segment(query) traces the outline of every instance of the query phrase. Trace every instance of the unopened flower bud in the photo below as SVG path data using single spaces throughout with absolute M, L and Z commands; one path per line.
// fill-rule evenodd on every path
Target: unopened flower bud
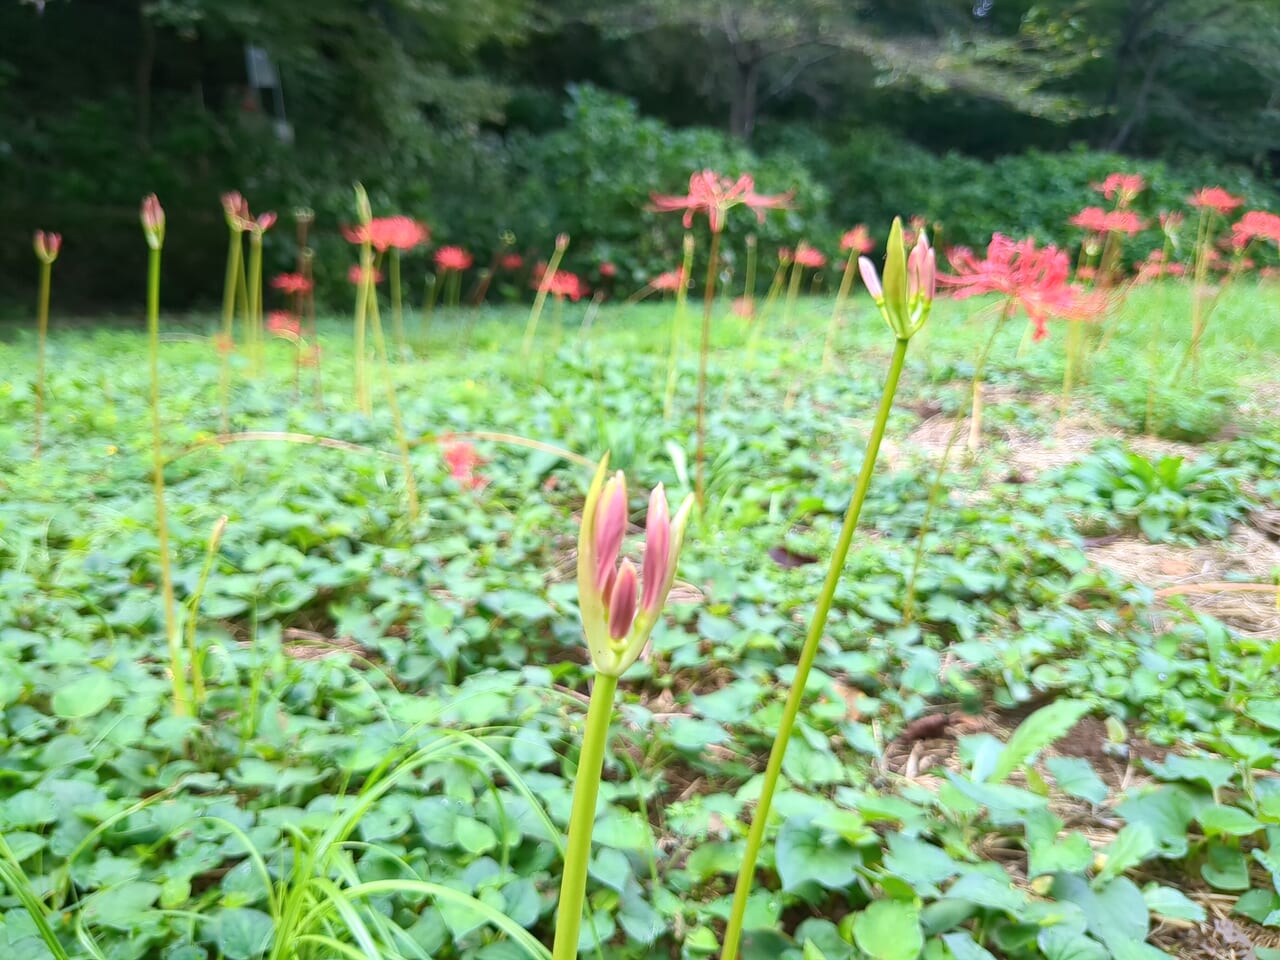
M 878 302 L 883 299 L 883 289 L 877 272 L 873 262 L 867 257 L 863 256 L 858 259 L 859 270 L 864 283 L 871 296 Z
M 231 191 L 221 195 L 221 202 L 226 220 L 229 227 L 236 232 L 242 232 L 245 227 L 244 221 L 249 218 L 249 209 L 246 199 L 237 191 Z
M 153 250 L 160 250 L 163 245 L 165 229 L 165 214 L 156 195 L 152 193 L 143 200 L 141 208 L 141 222 L 148 247 Z
M 666 579 L 667 569 L 670 562 L 669 549 L 671 530 L 671 520 L 663 486 L 659 484 L 651 493 L 647 515 L 645 548 L 642 563 L 643 580 L 642 609 L 651 614 L 656 613 L 664 598 L 661 593 L 661 587 Z
M 604 590 L 610 576 L 614 570 L 625 532 L 627 517 L 627 496 L 623 474 L 619 470 L 605 485 L 596 511 L 595 528 L 596 589 Z
M 34 235 L 33 245 L 36 256 L 42 262 L 46 264 L 52 264 L 56 259 L 60 250 L 61 240 L 60 234 L 37 230 Z
M 372 214 L 370 202 L 366 191 L 362 184 L 357 182 L 354 186 L 355 194 L 355 206 L 358 221 L 362 224 L 368 224 L 372 219 Z
M 629 559 L 624 559 L 614 579 L 609 596 L 609 605 L 607 619 L 609 635 L 612 640 L 621 640 L 627 637 L 634 621 L 637 607 L 637 574 L 634 566 Z
M 555 242 L 556 249 L 563 252 L 569 244 L 570 238 L 568 234 L 563 232 L 557 235 Z

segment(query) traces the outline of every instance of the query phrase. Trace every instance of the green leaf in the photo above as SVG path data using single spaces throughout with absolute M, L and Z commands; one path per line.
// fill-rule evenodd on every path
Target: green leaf
M 1097 775 L 1088 761 L 1083 758 L 1062 756 L 1047 758 L 1044 764 L 1055 780 L 1058 788 L 1064 793 L 1098 804 L 1105 800 L 1108 794 L 1108 790 L 1105 784 Z
M 1260 924 L 1280 906 L 1280 895 L 1273 890 L 1259 889 L 1251 889 L 1240 896 L 1231 911 L 1247 917 Z
M 776 865 L 784 890 L 793 890 L 804 883 L 813 882 L 829 889 L 842 889 L 852 883 L 861 860 L 854 849 L 842 838 L 817 826 L 803 818 L 792 818 L 784 823 L 776 841 Z
M 1237 848 L 1218 842 L 1212 842 L 1208 845 L 1206 860 L 1201 866 L 1201 875 L 1210 885 L 1219 890 L 1247 890 L 1250 886 L 1248 863 L 1243 853 Z
M 129 930 L 138 924 L 141 917 L 149 911 L 160 897 L 162 889 L 159 884 L 141 881 L 131 881 L 95 894 L 86 901 L 84 915 L 87 921 L 121 930 Z
M 1037 945 L 1044 956 L 1045 960 L 1111 960 L 1110 952 L 1098 942 L 1070 929 L 1060 926 L 1046 927 L 1037 937 Z
M 1148 825 L 1141 823 L 1126 825 L 1102 851 L 1105 858 L 1105 864 L 1095 879 L 1095 885 L 1102 885 L 1140 863 L 1157 850 L 1155 839 Z
M 878 900 L 873 902 L 855 918 L 853 925 L 854 943 L 874 960 L 916 960 L 924 948 L 924 940 L 919 923 L 919 910 L 915 904 L 898 900 Z
M 101 711 L 111 702 L 116 692 L 116 685 L 108 673 L 98 671 L 87 674 L 57 689 L 52 698 L 52 706 L 56 715 L 65 719 L 77 719 L 89 717 Z
M 1193 901 L 1177 889 L 1157 884 L 1153 882 L 1143 888 L 1142 893 L 1149 910 L 1155 914 L 1169 918 L 1187 920 L 1202 924 L 1206 918 L 1206 911 L 1201 905 Z
M 1235 836 L 1247 836 L 1262 830 L 1264 825 L 1245 811 L 1235 807 L 1223 805 L 1213 805 L 1205 808 L 1198 813 L 1197 819 L 1205 831 L 1206 836 L 1224 835 Z
M 1001 782 L 1040 751 L 1069 732 L 1090 709 L 1090 705 L 1084 701 L 1058 700 L 1036 711 L 1026 718 L 1009 739 L 988 780 L 993 783 Z
M 213 926 L 215 943 L 228 960 L 251 960 L 264 954 L 270 947 L 274 933 L 274 926 L 271 916 L 261 911 L 250 908 L 233 908 L 223 910 L 217 914 Z
M 460 816 L 455 819 L 453 826 L 453 836 L 457 845 L 471 854 L 478 855 L 493 849 L 498 845 L 498 838 L 496 833 L 489 825 L 470 817 Z
M 973 940 L 972 935 L 966 931 L 942 935 L 942 939 L 956 960 L 996 960 L 993 954 Z

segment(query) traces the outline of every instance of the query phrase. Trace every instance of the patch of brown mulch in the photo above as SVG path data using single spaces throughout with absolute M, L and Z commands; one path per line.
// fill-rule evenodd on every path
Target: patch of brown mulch
M 1111 543 L 1094 545 L 1085 550 L 1091 563 L 1115 571 L 1130 582 L 1154 589 L 1165 608 L 1177 596 L 1193 610 L 1212 616 L 1246 637 L 1272 638 L 1280 634 L 1280 612 L 1275 591 L 1266 588 L 1275 586 L 1274 571 L 1280 567 L 1280 544 L 1252 523 L 1237 524 L 1228 540 L 1187 546 L 1172 544 L 1153 544 L 1137 537 L 1123 537 Z M 1161 628 L 1164 615 L 1157 611 L 1155 629 Z M 1264 589 L 1240 589 L 1245 584 Z

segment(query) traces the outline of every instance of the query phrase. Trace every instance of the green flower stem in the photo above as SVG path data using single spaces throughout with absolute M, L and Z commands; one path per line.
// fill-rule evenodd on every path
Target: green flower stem
M 223 340 L 220 347 L 222 353 L 220 371 L 220 411 L 221 433 L 230 432 L 229 413 L 230 379 L 230 347 L 233 339 L 236 296 L 239 291 L 239 281 L 242 276 L 242 239 L 240 233 L 229 229 L 230 236 L 224 285 L 222 334 Z
M 186 643 L 191 673 L 192 693 L 193 701 L 197 709 L 203 704 L 205 697 L 203 659 L 198 648 L 197 635 L 199 606 L 215 561 L 219 544 L 228 522 L 228 517 L 224 514 L 214 523 L 207 546 L 205 558 L 197 584 L 189 602 L 186 626 Z
M 705 416 L 709 345 L 712 313 L 714 308 L 714 298 L 720 239 L 720 232 L 712 231 L 704 297 L 701 334 L 697 408 L 696 413 L 696 499 L 700 510 L 705 507 Z
M 521 357 L 527 359 L 531 351 L 539 320 L 544 307 L 551 281 L 559 267 L 566 248 L 563 244 L 557 243 L 540 281 L 523 337 Z
M 798 262 L 793 260 L 791 267 L 790 280 L 787 295 L 784 304 L 781 326 L 784 331 L 790 331 L 794 318 L 794 313 L 803 276 L 803 268 Z
M 262 280 L 262 233 L 256 230 L 251 233 L 248 285 L 248 295 L 251 311 L 249 328 L 251 333 L 251 365 L 255 378 L 262 376 L 264 363 L 263 301 Z
M 44 410 L 46 349 L 50 296 L 52 263 L 41 260 L 38 301 L 38 338 L 35 401 L 34 456 L 38 458 L 41 450 Z
M 393 331 L 398 359 L 403 360 L 407 350 L 403 320 L 401 280 L 401 256 L 399 248 L 392 248 L 389 272 L 390 293 L 393 316 Z
M 841 312 L 851 292 L 857 267 L 858 250 L 851 250 L 845 266 L 840 286 L 828 325 L 821 364 L 822 372 L 828 372 L 833 364 L 835 340 Z
M 676 292 L 676 303 L 672 321 L 671 342 L 664 397 L 664 420 L 671 420 L 674 408 L 674 397 L 677 381 L 677 366 L 680 343 L 684 333 L 687 305 L 687 284 L 682 283 Z M 693 251 L 692 235 L 687 233 L 680 276 L 685 279 L 691 275 Z
M 357 287 L 354 323 L 355 352 L 354 361 L 354 387 L 358 409 L 367 416 L 372 412 L 368 388 L 366 365 L 366 332 L 367 310 L 371 290 L 374 286 L 372 254 L 370 243 L 366 242 L 362 244 L 360 256 L 361 275 Z
M 755 810 L 735 888 L 734 897 L 722 948 L 721 960 L 733 960 L 737 957 L 748 899 L 753 885 L 756 865 L 765 836 L 772 802 L 780 777 L 783 759 L 798 716 L 808 677 L 811 671 L 868 490 L 904 364 L 909 340 L 898 339 L 895 345 L 881 399 L 855 486 L 806 637 L 769 758 L 759 799 Z
M 559 896 L 552 956 L 554 960 L 575 960 L 578 954 L 578 946 L 595 814 L 600 781 L 618 677 L 597 673 L 594 681 L 576 775 L 562 879 Z
M 749 370 L 753 370 L 755 366 L 754 361 L 756 351 L 760 337 L 763 331 L 765 321 L 770 315 L 782 288 L 787 273 L 787 264 L 782 262 L 776 270 L 761 307 L 755 314 L 751 321 L 752 329 L 748 341 L 748 351 L 744 366 Z
M 370 282 L 368 286 L 369 310 L 375 352 L 385 386 L 387 403 L 392 416 L 394 429 L 398 445 L 406 490 L 408 517 L 411 523 L 416 523 L 419 513 L 419 496 L 410 456 L 410 449 L 388 360 L 386 346 L 381 325 L 375 287 Z
M 155 495 L 165 630 L 169 655 L 174 714 L 178 716 L 191 715 L 191 706 L 182 658 L 181 642 L 177 622 L 170 554 L 170 546 L 165 501 L 159 380 L 159 298 L 161 253 L 160 249 L 150 249 L 149 254 L 147 305 L 149 340 L 150 391 L 153 438 L 153 487 Z
M 424 287 L 424 297 L 418 330 L 417 349 L 425 354 L 428 340 L 428 334 L 436 300 L 441 290 L 442 284 L 440 278 L 433 274 L 428 274 Z

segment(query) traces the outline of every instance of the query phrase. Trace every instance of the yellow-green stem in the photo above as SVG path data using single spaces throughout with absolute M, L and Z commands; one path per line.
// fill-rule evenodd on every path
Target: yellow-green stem
M 735 887 L 734 896 L 721 953 L 721 960 L 733 960 L 737 957 L 748 899 L 753 885 L 756 866 L 767 828 L 770 809 L 780 776 L 785 753 L 798 716 L 809 674 L 813 665 L 871 480 L 904 363 L 909 340 L 899 339 L 895 345 L 881 399 L 855 486 L 806 637 L 770 754 Z
M 233 229 L 229 231 L 229 244 L 224 282 L 222 340 L 218 347 L 221 353 L 220 378 L 220 423 L 222 432 L 229 432 L 230 374 L 230 356 L 234 333 L 234 323 L 236 296 L 239 291 L 239 280 L 242 275 L 242 240 L 240 232 Z
M 44 412 L 46 347 L 51 285 L 51 275 L 52 263 L 41 260 L 38 301 L 38 332 L 35 407 L 35 423 L 34 456 L 38 458 L 41 452 Z
M 794 319 L 794 312 L 798 297 L 803 276 L 804 267 L 794 260 L 791 267 L 790 280 L 781 323 L 784 331 L 789 331 Z
M 398 359 L 402 360 L 406 357 L 407 347 L 403 321 L 401 279 L 401 256 L 399 248 L 392 248 L 389 275 L 391 304 L 393 312 L 393 330 Z
M 361 245 L 360 260 L 361 273 L 357 285 L 354 325 L 355 353 L 354 358 L 354 387 L 358 409 L 367 416 L 372 412 L 368 389 L 366 365 L 366 329 L 368 304 L 373 283 L 372 253 L 370 245 L 367 241 Z
M 418 334 L 418 349 L 425 353 L 427 345 L 427 336 L 437 297 L 442 286 L 436 274 L 429 274 L 425 281 L 423 308 L 422 308 Z
M 776 303 L 786 276 L 787 265 L 784 261 L 776 270 L 772 281 L 760 310 L 756 312 L 752 322 L 752 331 L 748 341 L 748 347 L 745 367 L 750 370 L 754 368 L 754 360 L 756 349 L 766 321 Z
M 164 622 L 170 666 L 174 713 L 178 716 L 190 716 L 191 708 L 178 630 L 171 565 L 169 534 L 165 502 L 159 379 L 159 297 L 161 254 L 160 249 L 150 249 L 149 254 L 147 304 L 149 339 L 150 399 L 153 439 L 153 487 L 156 505 L 158 543 Z
M 843 307 L 851 292 L 856 272 L 858 253 L 852 249 L 847 260 L 826 334 L 821 364 L 822 372 L 828 372 L 833 364 L 835 340 Z
M 701 333 L 697 408 L 696 415 L 696 497 L 700 509 L 705 507 L 705 416 L 709 346 L 719 248 L 720 232 L 712 231 L 704 296 Z
M 747 240 L 747 254 L 745 270 L 744 297 L 749 303 L 754 303 L 758 253 L 758 244 L 755 235 L 750 235 Z
M 532 348 L 538 324 L 548 293 L 550 284 L 562 260 L 566 247 L 558 242 L 540 280 L 534 302 L 532 306 L 523 337 L 521 354 L 523 358 L 527 358 Z
M 251 235 L 248 287 L 248 294 L 252 314 L 250 328 L 252 332 L 251 351 L 252 370 L 255 377 L 262 377 L 264 361 L 263 293 L 262 286 L 262 234 L 254 230 Z
M 404 477 L 409 521 L 416 524 L 419 512 L 419 498 L 410 455 L 410 449 L 388 360 L 385 342 L 381 326 L 375 288 L 371 283 L 368 288 L 370 316 L 375 352 L 385 386 L 388 408 L 391 412 Z
M 552 954 L 553 960 L 576 960 L 581 924 L 596 807 L 615 694 L 618 681 L 616 677 L 597 674 L 594 681 L 575 779 L 567 845 L 559 897 Z
M 684 334 L 687 316 L 687 278 L 691 275 L 693 254 L 693 242 L 687 233 L 680 276 L 681 282 L 676 293 L 676 305 L 672 320 L 671 346 L 668 363 L 664 400 L 664 419 L 670 420 L 673 413 L 675 388 L 676 390 L 679 347 Z
M 191 672 L 192 698 L 195 708 L 199 709 L 205 698 L 203 659 L 198 652 L 197 639 L 198 615 L 200 603 L 210 575 L 220 541 L 229 518 L 223 514 L 214 524 L 207 546 L 205 558 L 196 588 L 189 601 L 186 624 L 186 642 L 189 667 Z
M 1083 346 L 1083 332 L 1082 321 L 1076 320 L 1068 320 L 1067 346 L 1066 350 L 1063 385 L 1062 391 L 1061 412 L 1064 417 L 1068 412 L 1071 392 L 1074 382 L 1077 367 L 1080 362 Z

